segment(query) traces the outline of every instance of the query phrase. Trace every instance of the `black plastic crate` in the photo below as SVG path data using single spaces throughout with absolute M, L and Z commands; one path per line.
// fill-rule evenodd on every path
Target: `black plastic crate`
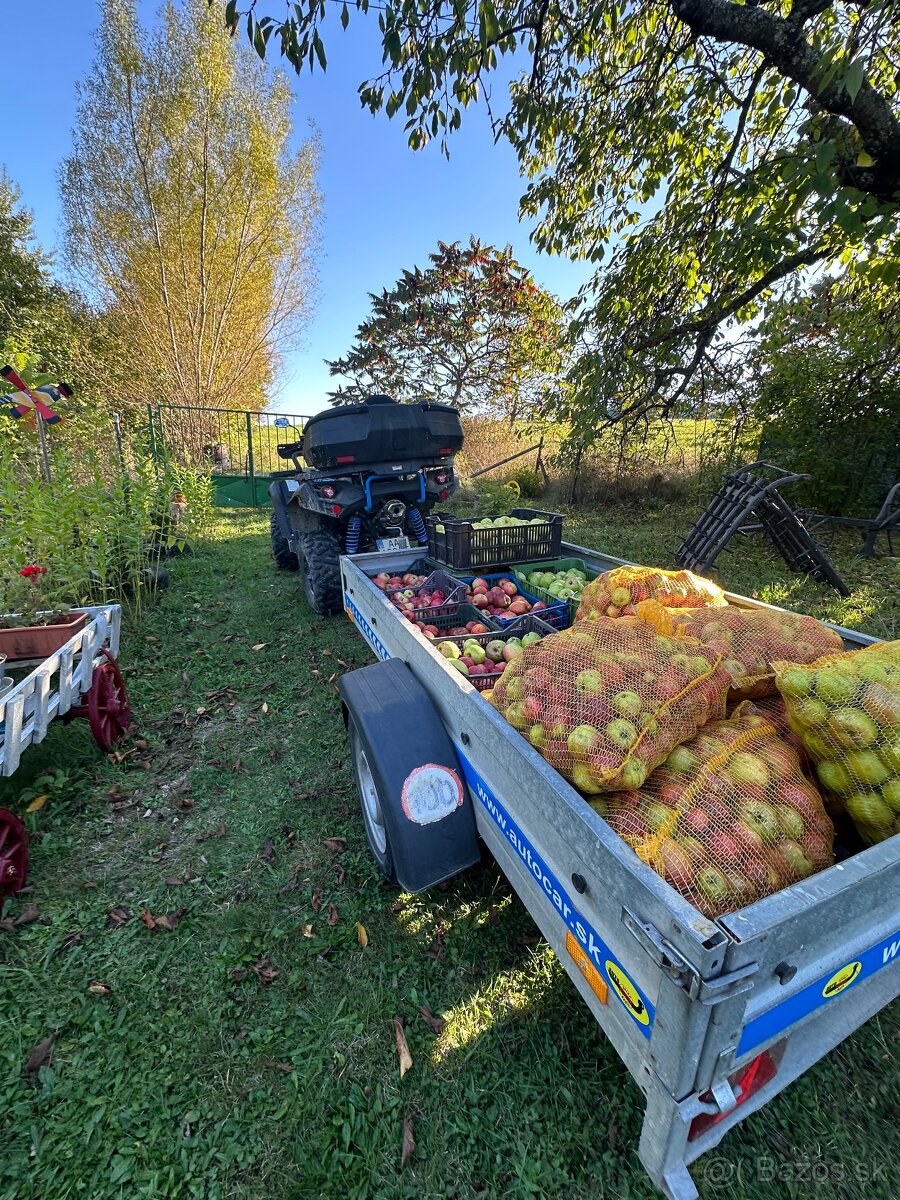
M 523 561 L 534 561 L 558 557 L 561 549 L 563 517 L 537 509 L 511 509 L 507 515 L 530 521 L 540 518 L 540 524 L 482 529 L 472 528 L 477 518 L 460 518 L 450 514 L 435 513 L 427 518 L 429 556 L 453 568 L 478 571 Z
M 541 619 L 548 625 L 557 630 L 566 629 L 570 623 L 567 602 L 550 596 L 550 603 L 542 596 L 537 595 L 538 589 L 529 588 L 527 584 L 523 585 L 521 580 L 512 572 L 494 572 L 480 575 L 493 586 L 505 579 L 514 582 L 520 595 L 531 604 L 541 601 L 547 606 L 537 611 Z M 529 613 L 505 616 L 497 614 L 490 615 L 502 630 Z M 469 575 L 462 578 L 462 582 L 467 585 L 472 583 L 476 576 Z
M 424 620 L 416 620 L 416 624 L 427 625 L 437 628 L 441 635 L 445 631 L 458 626 L 464 626 L 469 622 L 479 622 L 487 626 L 490 632 L 499 632 L 499 627 L 493 618 L 468 603 L 461 603 L 452 612 L 439 615 L 432 619 Z
M 514 637 L 521 637 L 530 632 L 540 633 L 541 638 L 552 634 L 556 631 L 536 614 L 523 614 L 502 629 L 484 634 L 446 636 L 436 640 L 454 642 L 461 650 L 466 641 L 473 640 L 485 647 L 489 641 L 507 641 Z M 503 677 L 503 673 L 493 672 L 489 675 L 466 676 L 470 682 L 478 691 L 486 691 L 491 689 L 497 681 Z
M 462 581 L 451 576 L 442 570 L 432 571 L 423 583 L 415 587 L 387 590 L 385 594 L 390 600 L 402 591 L 412 591 L 415 595 L 422 591 L 438 588 L 444 592 L 445 601 L 439 605 L 415 610 L 416 620 L 421 623 L 432 623 L 431 618 L 446 615 L 452 615 L 466 599 L 466 587 Z

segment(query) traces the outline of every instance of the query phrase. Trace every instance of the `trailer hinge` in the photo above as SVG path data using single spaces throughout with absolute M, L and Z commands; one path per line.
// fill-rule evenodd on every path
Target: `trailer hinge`
M 622 922 L 658 966 L 665 970 L 677 985 L 685 990 L 691 997 L 706 1005 L 718 1004 L 752 988 L 751 977 L 757 969 L 757 964 L 752 963 L 710 979 L 703 979 L 698 970 L 684 958 L 676 948 L 651 924 L 641 921 L 626 909 L 623 909 Z

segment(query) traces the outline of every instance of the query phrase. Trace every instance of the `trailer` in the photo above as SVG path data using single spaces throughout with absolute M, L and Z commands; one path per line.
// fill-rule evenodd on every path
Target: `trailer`
M 899 994 L 900 981 L 900 835 L 865 850 L 803 881 L 716 920 L 707 919 L 638 858 L 567 782 L 390 603 L 368 576 L 409 570 L 416 551 L 396 551 L 341 558 L 344 610 L 380 662 L 344 675 L 340 689 L 367 839 L 382 873 L 409 891 L 423 890 L 477 862 L 485 843 L 647 1099 L 638 1154 L 652 1182 L 671 1200 L 695 1200 L 698 1194 L 688 1167 Z M 599 572 L 628 563 L 564 542 L 561 552 Z M 838 627 L 848 649 L 878 640 Z M 727 596 L 736 605 L 767 607 L 745 597 Z
M 7 662 L 4 669 L 13 672 L 8 677 L 0 669 L 0 777 L 10 777 L 17 769 L 25 749 L 44 740 L 51 721 L 59 717 L 67 721 L 81 716 L 87 719 L 100 750 L 109 751 L 130 725 L 131 715 L 123 676 L 116 660 L 121 628 L 121 606 L 113 604 L 81 608 L 88 620 L 59 649 L 41 659 Z M 0 897 L 20 889 L 25 883 L 28 865 L 28 840 L 24 824 L 15 813 L 0 807 Z

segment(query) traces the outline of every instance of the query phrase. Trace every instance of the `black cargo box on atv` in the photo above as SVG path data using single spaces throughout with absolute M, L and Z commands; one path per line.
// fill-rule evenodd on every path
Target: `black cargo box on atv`
M 463 433 L 458 412 L 451 406 L 433 403 L 401 404 L 386 396 L 371 396 L 361 404 L 344 406 L 317 415 L 309 419 L 304 430 L 302 454 L 307 463 L 320 470 L 358 467 L 364 464 L 383 464 L 413 460 L 423 463 L 444 461 L 462 449 Z

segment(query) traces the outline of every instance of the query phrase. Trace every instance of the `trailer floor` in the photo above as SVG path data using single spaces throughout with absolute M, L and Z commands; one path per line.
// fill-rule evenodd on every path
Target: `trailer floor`
M 122 763 L 101 759 L 81 726 L 57 727 L 0 789 L 0 804 L 20 810 L 46 796 L 27 820 L 34 831 L 31 890 L 0 909 L 0 1200 L 65 1200 L 75 1196 L 271 1200 L 473 1197 L 646 1198 L 654 1195 L 635 1154 L 643 1100 L 516 899 L 491 864 L 422 897 L 401 896 L 382 887 L 365 847 L 333 677 L 369 660 L 367 648 L 343 619 L 313 619 L 299 595 L 296 577 L 272 571 L 262 514 L 222 515 L 202 552 L 172 564 L 173 589 L 123 633 L 122 657 L 139 726 Z M 896 1055 L 900 1010 L 895 1004 L 739 1129 L 694 1168 L 701 1195 L 771 1200 L 816 1194 L 817 1200 L 891 1200 L 899 1193 L 900 1086 Z M 880 635 L 897 636 L 887 598 L 892 565 L 839 558 L 849 580 L 864 582 L 852 606 L 812 584 L 764 594 Z M 568 523 L 568 536 L 628 557 L 661 558 L 690 521 L 690 513 L 639 518 L 633 511 Z M 751 554 L 722 557 L 723 576 L 740 592 L 786 576 L 779 562 L 757 541 Z M 393 1016 L 403 1017 L 413 1066 L 400 1081 Z M 407 1120 L 416 1146 L 401 1172 L 401 1149 Z M 423 1005 L 447 1024 L 437 1035 L 420 1013 Z M 31 1054 L 54 1035 L 52 1050 Z

